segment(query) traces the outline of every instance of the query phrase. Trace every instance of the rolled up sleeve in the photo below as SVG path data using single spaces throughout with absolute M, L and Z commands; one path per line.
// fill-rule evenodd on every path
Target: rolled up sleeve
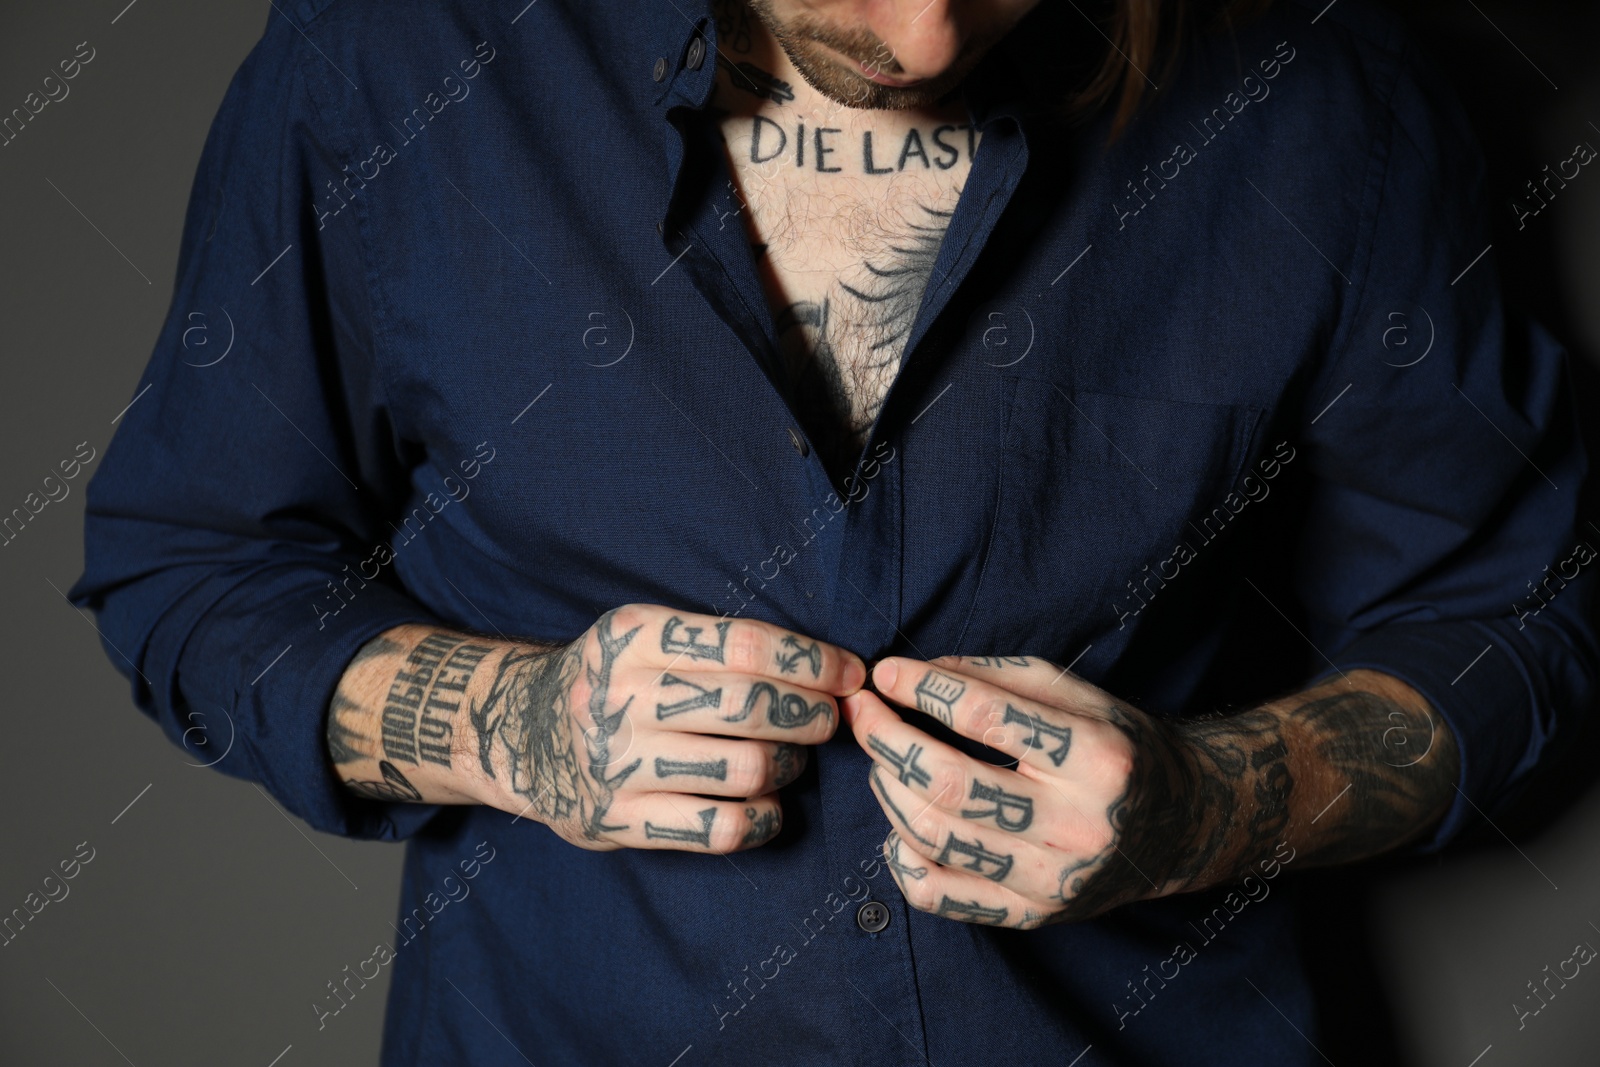
M 341 171 L 337 153 L 319 139 L 321 123 L 307 84 L 299 29 L 277 15 L 230 85 L 206 142 L 189 201 L 172 304 L 154 350 L 87 493 L 84 571 L 68 597 L 96 614 L 108 657 L 132 684 L 133 700 L 172 740 L 223 772 L 258 782 L 290 810 L 320 830 L 356 837 L 401 838 L 417 830 L 437 809 L 360 800 L 342 787 L 325 749 L 325 713 L 341 674 L 362 643 L 398 623 L 438 621 L 372 561 L 407 493 L 413 459 L 393 426 L 374 356 L 360 232 L 354 210 L 329 219 L 317 206 L 318 192 Z
M 1591 618 L 1593 572 L 1573 560 L 1583 535 L 1575 527 L 1586 462 L 1568 389 L 1564 351 L 1541 327 L 1511 313 L 1502 302 L 1490 240 L 1481 156 L 1459 107 L 1438 73 L 1412 56 L 1403 62 L 1389 103 L 1388 128 L 1376 144 L 1364 253 L 1352 267 L 1350 313 L 1341 320 L 1327 365 L 1308 393 L 1301 430 L 1310 474 L 1309 521 L 1295 564 L 1297 594 L 1310 615 L 1312 641 L 1336 670 L 1374 669 L 1396 676 L 1428 699 L 1454 733 L 1462 756 L 1457 792 L 1443 821 L 1410 851 L 1433 852 L 1514 797 L 1550 750 L 1559 727 L 1588 712 L 1594 695 L 1597 653 Z

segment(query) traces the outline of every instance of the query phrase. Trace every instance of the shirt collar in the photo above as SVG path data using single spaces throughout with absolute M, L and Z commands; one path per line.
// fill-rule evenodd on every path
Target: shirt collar
M 657 106 L 664 108 L 680 105 L 701 108 L 707 103 L 714 89 L 716 73 L 716 28 L 710 0 L 648 0 L 640 14 L 646 29 L 645 37 L 653 51 L 642 58 L 643 76 L 653 88 L 652 99 Z M 691 47 L 697 37 L 703 40 L 703 53 L 697 67 L 690 67 Z M 654 81 L 654 72 L 661 61 L 665 64 L 661 81 Z

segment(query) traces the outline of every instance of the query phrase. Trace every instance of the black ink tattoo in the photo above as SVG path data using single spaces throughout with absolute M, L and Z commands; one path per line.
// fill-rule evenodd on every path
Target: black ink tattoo
M 664 672 L 661 681 L 662 686 L 682 685 L 694 689 L 697 695 L 669 704 L 657 704 L 656 713 L 658 720 L 663 720 L 676 715 L 706 707 L 720 707 L 722 688 L 708 689 L 669 672 Z
M 1323 838 L 1304 854 L 1306 860 L 1319 864 L 1344 863 L 1368 857 L 1402 842 L 1424 828 L 1429 819 L 1441 813 L 1452 798 L 1459 772 L 1459 750 L 1450 731 L 1436 729 L 1432 715 L 1370 692 L 1356 690 L 1310 701 L 1291 712 L 1291 720 L 1313 737 L 1317 758 L 1336 769 L 1350 785 L 1346 799 L 1322 821 Z M 1414 737 L 1437 737 L 1426 757 L 1409 764 L 1397 757 L 1394 741 L 1396 729 Z
M 994 908 L 984 907 L 975 901 L 958 901 L 944 894 L 934 913 L 939 916 L 952 918 L 961 921 L 989 925 L 999 925 L 1004 923 L 1009 913 L 1009 909 L 1005 907 Z
M 1029 735 L 1022 739 L 1022 743 L 1032 750 L 1046 750 L 1045 737 L 1053 738 L 1059 746 L 1046 752 L 1053 765 L 1059 768 L 1064 762 L 1070 749 L 1072 731 L 1070 727 L 1059 727 L 1045 722 L 1041 716 L 1021 711 L 1008 703 L 1003 718 L 1003 724 L 1020 724 L 1029 727 Z
M 435 632 L 423 638 L 410 652 L 391 684 L 382 713 L 382 742 L 386 757 L 416 764 L 423 759 L 449 768 L 455 716 L 476 667 L 493 649 L 444 632 Z
M 525 798 L 547 823 L 557 824 L 591 840 L 628 827 L 605 822 L 616 790 L 643 762 L 637 759 L 610 774 L 610 741 L 623 723 L 632 701 L 631 696 L 613 711 L 609 707 L 610 680 L 616 659 L 640 631 L 638 626 L 619 636 L 612 632 L 613 611 L 606 613 L 593 627 L 599 649 L 598 662 L 585 663 L 584 639 L 556 651 L 510 649 L 501 657 L 497 672 L 481 705 L 470 710 L 471 720 L 479 730 L 480 759 L 485 770 L 492 775 L 491 742 L 497 736 L 508 751 L 512 791 Z M 570 705 L 571 689 L 581 672 L 589 685 L 588 729 L 575 731 Z
M 675 776 L 690 776 L 725 781 L 727 773 L 727 759 L 711 761 L 677 761 L 657 757 L 654 761 L 656 777 L 663 779 Z
M 777 834 L 780 828 L 780 815 L 776 809 L 769 808 L 758 815 L 755 808 L 747 807 L 744 814 L 752 820 L 752 826 L 741 839 L 741 846 L 748 846 L 764 844 Z
M 681 654 L 697 660 L 712 660 L 721 664 L 724 660 L 724 652 L 727 636 L 732 623 L 726 620 L 713 625 L 718 638 L 715 644 L 700 641 L 699 637 L 705 627 L 688 627 L 682 618 L 673 615 L 664 625 L 661 640 L 661 651 L 665 654 Z M 680 638 L 675 635 L 681 626 L 684 636 Z
M 766 704 L 765 715 L 768 722 L 777 728 L 792 729 L 806 725 L 818 717 L 831 718 L 834 708 L 825 700 L 810 705 L 799 693 L 789 692 L 780 694 L 776 686 L 766 682 L 757 682 L 752 687 L 740 711 L 723 718 L 726 722 L 740 722 L 746 720 L 757 705 L 765 698 Z
M 913 828 L 910 820 L 898 807 L 889 796 L 879 779 L 880 769 L 877 764 L 873 764 L 869 771 L 869 779 L 882 803 L 887 807 L 895 820 L 901 825 L 896 827 L 924 847 L 931 850 L 937 847 L 934 842 L 923 837 Z
M 798 778 L 804 768 L 806 757 L 804 748 L 797 744 L 784 742 L 777 745 L 774 755 L 774 761 L 776 769 L 774 788 L 780 788 L 789 784 Z
M 991 806 L 981 808 L 963 809 L 960 813 L 963 818 L 970 819 L 992 818 L 1000 829 L 1010 832 L 1019 833 L 1027 829 L 1033 819 L 1033 801 L 1028 797 L 1010 793 L 997 785 L 992 785 L 973 779 L 969 799 L 984 801 Z
M 985 656 L 972 658 L 968 661 L 974 666 L 998 669 L 1008 667 L 1028 667 L 1032 662 L 1026 657 Z
M 892 831 L 887 840 L 886 857 L 889 867 L 902 877 L 920 881 L 928 875 L 927 866 L 912 866 L 904 861 L 902 854 L 904 842 L 898 831 Z
M 335 765 L 358 762 L 369 757 L 370 738 L 350 726 L 346 712 L 359 713 L 361 707 L 346 697 L 342 691 L 336 691 L 330 703 L 326 734 L 327 748 Z
M 743 0 L 714 0 L 713 6 L 716 28 L 716 37 L 720 47 L 726 46 L 728 50 L 743 55 L 749 53 L 752 47 L 751 13 Z
M 801 662 L 809 664 L 813 679 L 819 678 L 822 664 L 822 652 L 818 643 L 805 644 L 792 635 L 786 635 L 782 640 L 781 645 L 794 651 L 788 653 L 780 652 L 776 653 L 776 662 L 782 674 L 796 673 Z
M 923 752 L 923 747 L 915 743 L 909 744 L 907 752 L 902 755 L 874 735 L 868 734 L 867 743 L 870 748 L 896 769 L 898 780 L 905 785 L 915 787 L 927 787 L 931 785 L 931 775 L 917 763 L 917 756 Z
M 728 72 L 730 84 L 759 98 L 768 99 L 780 106 L 794 99 L 793 87 L 787 82 L 774 76 L 753 63 L 745 61 L 736 64 L 719 55 L 718 66 Z
M 643 824 L 646 838 L 696 843 L 710 848 L 710 835 L 716 813 L 716 808 L 706 808 L 697 813 L 701 823 L 701 829 L 697 830 L 671 827 L 659 827 L 647 821 Z
M 958 865 L 963 869 L 969 870 L 993 881 L 1002 883 L 1014 864 L 1014 857 L 987 850 L 979 841 L 968 841 L 951 834 L 936 859 L 941 865 L 950 866 L 957 853 L 968 858 Z
M 350 780 L 345 782 L 346 787 L 364 798 L 379 801 L 420 803 L 423 799 L 421 794 L 392 763 L 380 759 L 379 770 L 382 777 L 381 781 Z
M 839 283 L 819 299 L 795 302 L 778 313 L 775 322 L 783 352 L 787 386 L 812 440 L 817 442 L 826 468 L 839 481 L 852 471 L 896 374 L 952 213 L 921 205 L 919 222 L 896 222 L 892 228 L 903 228 L 905 236 L 892 242 L 883 254 L 864 260 L 865 278 L 858 285 Z
M 933 715 L 946 725 L 954 727 L 953 706 L 965 692 L 966 686 L 964 682 L 935 671 L 929 671 L 919 681 L 914 692 L 916 704 L 920 711 Z

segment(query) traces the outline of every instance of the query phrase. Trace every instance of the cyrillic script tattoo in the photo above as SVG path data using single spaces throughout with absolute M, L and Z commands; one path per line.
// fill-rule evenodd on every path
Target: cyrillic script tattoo
M 444 632 L 435 632 L 423 638 L 410 652 L 391 684 L 382 713 L 382 738 L 384 753 L 389 759 L 417 764 L 420 758 L 449 768 L 455 715 L 476 667 L 493 649 Z

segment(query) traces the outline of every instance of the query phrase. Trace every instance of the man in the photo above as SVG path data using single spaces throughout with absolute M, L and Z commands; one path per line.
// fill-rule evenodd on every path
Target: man
M 1594 684 L 1587 584 L 1548 571 L 1570 553 L 1581 457 L 1553 341 L 1502 313 L 1484 232 L 1478 167 L 1460 114 L 1388 20 L 1358 4 L 1282 6 L 1190 40 L 1177 68 L 1151 61 L 1175 31 L 1126 11 L 997 0 L 442 5 L 312 0 L 278 11 L 223 102 L 196 179 L 171 318 L 89 499 L 88 569 L 73 592 L 128 658 L 136 701 L 177 737 L 195 709 L 228 708 L 241 741 L 221 769 L 258 780 L 320 830 L 409 841 L 399 936 L 365 962 L 393 969 L 384 1063 L 1279 1063 L 1320 1061 L 1287 871 L 1441 846 L 1528 781 L 1557 719 L 1583 709 Z M 311 1005 L 318 1028 L 332 1027 L 354 989 L 342 975 Z

